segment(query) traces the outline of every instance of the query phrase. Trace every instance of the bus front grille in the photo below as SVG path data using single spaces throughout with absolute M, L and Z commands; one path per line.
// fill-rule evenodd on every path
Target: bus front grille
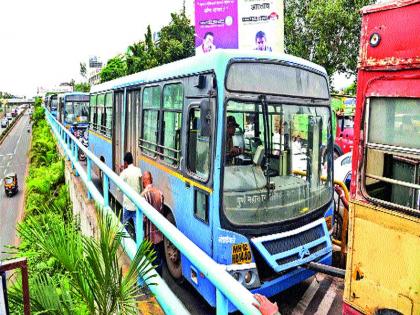
M 282 238 L 268 241 L 262 243 L 263 245 L 272 256 L 279 253 L 285 252 L 294 248 L 307 244 L 320 238 L 323 236 L 323 229 L 321 225 L 319 225 L 311 229 L 304 231 L 301 233 Z
M 256 249 L 273 270 L 278 273 L 318 259 L 332 252 L 332 245 L 327 227 L 324 218 L 321 219 L 294 230 L 267 236 L 252 238 L 251 240 Z

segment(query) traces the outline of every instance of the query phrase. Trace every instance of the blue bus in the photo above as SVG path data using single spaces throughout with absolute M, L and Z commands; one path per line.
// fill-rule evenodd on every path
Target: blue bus
M 57 118 L 59 122 L 69 129 L 78 137 L 88 130 L 89 124 L 89 93 L 75 92 L 69 92 L 57 95 L 58 104 L 57 111 Z
M 53 93 L 51 94 L 46 95 L 45 100 L 45 105 L 54 117 L 57 118 L 57 114 L 58 104 L 57 94 Z
M 150 171 L 154 178 L 154 184 L 163 191 L 165 199 L 164 216 L 249 290 L 271 297 L 315 274 L 303 266 L 310 261 L 331 265 L 332 249 L 330 234 L 333 210 L 332 151 L 332 134 L 329 86 L 326 71 L 320 66 L 292 56 L 267 52 L 231 50 L 219 50 L 211 54 L 192 57 L 111 81 L 92 87 L 90 97 L 90 119 L 89 142 L 90 150 L 118 173 L 125 153 L 130 150 L 142 171 Z M 186 278 L 213 307 L 216 302 L 215 287 L 168 240 L 164 239 L 164 256 L 170 273 L 178 282 Z M 296 117 L 305 117 L 307 132 L 305 140 L 296 135 Z M 111 193 L 117 197 L 116 189 L 111 186 Z

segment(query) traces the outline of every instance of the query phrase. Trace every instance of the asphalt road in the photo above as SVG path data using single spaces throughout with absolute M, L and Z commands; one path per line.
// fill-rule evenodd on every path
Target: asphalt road
M 6 250 L 5 245 L 16 245 L 17 240 L 16 235 L 16 224 L 23 209 L 23 196 L 25 177 L 25 173 L 27 165 L 27 154 L 29 149 L 31 133 L 26 132 L 29 121 L 29 114 L 24 114 L 16 124 L 0 146 L 0 231 L 0 260 L 4 259 L 7 255 L 3 252 Z M 3 181 L 4 175 L 11 172 L 17 172 L 19 190 L 17 194 L 11 197 L 6 197 L 4 190 L 4 185 Z
M 321 274 L 316 275 L 297 285 L 271 298 L 270 301 L 277 302 L 280 311 L 282 315 L 308 315 L 312 314 L 323 315 L 333 315 L 342 313 L 342 299 L 345 280 Z M 215 309 L 211 308 L 207 303 L 195 290 L 190 284 L 186 282 L 181 285 L 174 282 L 168 272 L 165 265 L 163 271 L 163 277 L 169 286 L 180 299 L 191 314 L 202 315 L 209 314 L 216 314 Z

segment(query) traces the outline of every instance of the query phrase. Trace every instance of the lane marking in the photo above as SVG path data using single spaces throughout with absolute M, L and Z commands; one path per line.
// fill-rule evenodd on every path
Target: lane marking
M 321 302 L 318 307 L 317 312 L 313 315 L 324 315 L 328 313 L 336 296 L 336 286 L 335 281 L 333 281 L 330 286 Z
M 304 313 L 320 286 L 319 282 L 320 283 L 323 279 L 317 279 L 317 274 L 313 279 L 310 285 L 298 303 L 295 307 L 292 312 L 292 315 L 300 315 Z M 323 277 L 322 274 L 320 278 Z
M 23 131 L 20 135 L 15 147 L 13 154 L 16 154 L 16 151 L 18 147 L 18 145 L 21 139 L 23 133 Z

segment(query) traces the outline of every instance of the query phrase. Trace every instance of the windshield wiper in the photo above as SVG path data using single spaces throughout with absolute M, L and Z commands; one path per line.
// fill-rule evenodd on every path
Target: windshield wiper
M 270 131 L 269 127 L 269 123 L 268 106 L 265 95 L 260 95 L 259 97 L 262 107 L 263 118 L 264 128 L 264 138 L 265 162 L 265 175 L 266 179 L 267 199 L 267 204 L 269 201 L 269 195 L 271 186 L 270 183 L 270 156 L 271 148 L 269 131 Z

